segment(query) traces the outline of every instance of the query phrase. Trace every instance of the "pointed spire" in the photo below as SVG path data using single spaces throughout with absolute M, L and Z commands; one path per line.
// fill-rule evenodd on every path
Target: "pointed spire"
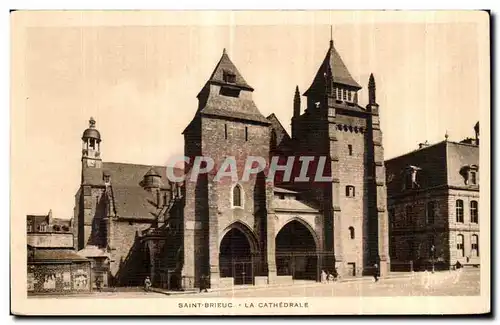
M 333 38 L 333 25 L 330 25 L 330 49 L 332 49 L 334 45 Z
M 369 79 L 368 85 L 369 95 L 369 104 L 376 104 L 376 87 L 375 80 L 373 74 L 374 73 L 371 73 Z
M 210 77 L 207 83 L 224 84 L 229 83 L 239 88 L 251 91 L 253 91 L 252 87 L 248 85 L 234 64 L 230 59 L 224 47 L 223 53 L 216 67 Z
M 293 116 L 296 117 L 300 116 L 301 106 L 300 92 L 299 91 L 298 84 L 296 87 L 294 98 L 294 111 Z
M 330 39 L 330 46 L 322 63 L 316 74 L 316 75 L 310 87 L 304 94 L 304 96 L 308 96 L 312 93 L 322 92 L 332 86 L 328 83 L 332 82 L 338 84 L 349 86 L 353 88 L 360 89 L 362 88 L 354 79 L 351 75 L 338 52 L 334 46 L 333 39 Z

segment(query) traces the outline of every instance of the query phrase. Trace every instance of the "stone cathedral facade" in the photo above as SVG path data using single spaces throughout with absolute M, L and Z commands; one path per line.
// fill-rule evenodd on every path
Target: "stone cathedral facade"
M 319 280 L 321 271 L 336 271 L 343 277 L 369 275 L 376 263 L 382 276 L 389 272 L 388 231 L 384 158 L 374 75 L 368 79 L 369 103 L 362 107 L 358 101 L 358 92 L 362 88 L 351 75 L 331 40 L 326 55 L 308 89 L 302 97 L 297 86 L 293 102 L 292 131 L 289 135 L 275 115 L 264 116 L 252 99 L 253 89 L 238 70 L 225 51 L 205 85 L 198 94 L 199 103 L 191 121 L 183 131 L 185 156 L 189 159 L 182 170 L 174 169 L 173 174 L 186 176 L 182 180 L 173 181 L 167 177 L 169 169 L 165 167 L 102 162 L 101 143 L 105 143 L 93 119 L 83 135 L 82 182 L 76 196 L 75 212 L 77 248 L 106 258 L 107 271 L 102 273 L 106 283 L 117 285 L 140 285 L 145 276 L 150 276 L 154 286 L 172 289 L 198 287 L 203 276 L 208 276 L 211 287 L 289 282 L 293 279 Z M 270 180 L 267 168 L 244 180 L 245 162 L 247 157 L 262 157 L 268 167 L 277 162 L 279 166 L 289 165 L 290 174 L 281 169 Z M 211 157 L 216 168 L 192 179 L 196 157 Z M 216 170 L 227 162 L 229 157 L 234 163 L 239 177 L 218 179 Z M 306 171 L 308 181 L 298 181 L 305 158 L 311 163 Z M 321 165 L 321 174 L 329 181 L 315 181 Z

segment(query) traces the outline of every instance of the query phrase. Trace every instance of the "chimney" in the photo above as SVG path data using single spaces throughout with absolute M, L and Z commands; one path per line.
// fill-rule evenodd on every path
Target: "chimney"
M 49 225 L 52 224 L 52 210 L 50 209 L 48 213 L 48 223 Z
M 425 143 L 419 143 L 419 149 L 421 149 L 429 146 L 428 141 L 423 142 Z

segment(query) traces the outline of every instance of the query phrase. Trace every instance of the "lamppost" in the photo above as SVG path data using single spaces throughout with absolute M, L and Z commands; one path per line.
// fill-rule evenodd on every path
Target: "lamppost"
M 432 264 L 432 273 L 434 273 L 435 269 L 435 247 L 433 244 L 431 247 L 431 256 L 432 260 L 431 258 Z

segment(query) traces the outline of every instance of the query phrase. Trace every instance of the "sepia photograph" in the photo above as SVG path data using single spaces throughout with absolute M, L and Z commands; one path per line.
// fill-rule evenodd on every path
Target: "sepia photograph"
M 231 315 L 480 314 L 490 312 L 490 176 L 490 15 L 485 11 L 19 11 L 11 12 L 11 285 L 12 313 L 18 315 Z

